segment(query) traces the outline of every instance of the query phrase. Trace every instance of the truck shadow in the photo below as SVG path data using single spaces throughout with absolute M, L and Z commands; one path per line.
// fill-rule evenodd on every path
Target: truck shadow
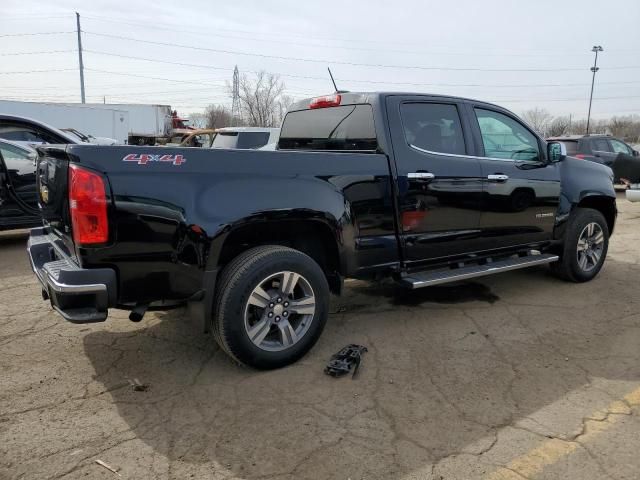
M 353 284 L 348 287 L 345 298 L 367 307 L 352 311 L 335 309 L 318 344 L 301 362 L 280 370 L 261 373 L 234 365 L 213 341 L 186 320 L 183 309 L 151 316 L 138 326 L 125 332 L 100 331 L 84 336 L 85 351 L 95 370 L 95 381 L 104 384 L 120 414 L 139 438 L 159 454 L 168 458 L 175 478 L 211 476 L 214 471 L 248 479 L 280 475 L 284 478 L 375 478 L 398 479 L 452 454 L 489 447 L 497 429 L 522 420 L 597 379 L 640 381 L 639 359 L 640 321 L 637 296 L 630 278 L 640 278 L 640 266 L 611 262 L 598 280 L 581 286 L 552 280 L 543 269 L 505 274 L 473 283 L 426 290 L 413 302 L 397 298 L 397 292 L 380 285 Z M 324 366 L 331 354 L 352 341 L 369 347 L 357 379 L 334 379 L 323 374 Z M 467 296 L 467 303 L 452 303 L 448 300 Z

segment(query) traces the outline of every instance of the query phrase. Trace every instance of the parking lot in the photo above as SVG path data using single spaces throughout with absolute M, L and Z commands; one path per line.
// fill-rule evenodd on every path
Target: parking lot
M 404 293 L 387 284 L 348 283 L 346 295 L 334 301 L 327 329 L 312 352 L 294 366 L 276 371 L 258 372 L 238 367 L 189 321 L 184 310 L 148 314 L 139 325 L 128 321 L 126 312 L 114 311 L 106 323 L 80 326 L 66 323 L 43 302 L 24 250 L 25 235 L 3 234 L 0 246 L 0 478 L 99 478 L 160 479 L 164 478 L 313 479 L 534 479 L 637 478 L 640 470 L 640 309 L 640 206 L 618 198 L 619 221 L 602 274 L 590 284 L 563 284 L 542 267 L 490 277 L 471 282 Z M 324 375 L 323 368 L 331 354 L 350 342 L 368 346 L 358 377 L 335 379 Z M 117 474 L 94 461 L 101 460 Z

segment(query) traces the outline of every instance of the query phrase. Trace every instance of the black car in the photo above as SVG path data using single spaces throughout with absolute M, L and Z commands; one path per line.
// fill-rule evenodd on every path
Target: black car
M 578 135 L 547 138 L 548 141 L 557 141 L 564 144 L 567 151 L 567 155 L 577 158 L 592 161 L 608 166 L 613 169 L 616 182 L 623 179 L 635 184 L 640 181 L 640 153 L 621 140 L 609 135 L 598 135 Z
M 36 161 L 37 153 L 35 149 L 18 143 L 0 139 L 0 189 L 0 230 L 6 230 L 33 227 L 42 223 L 37 204 L 36 179 Z
M 37 120 L 11 115 L 0 114 L 0 230 L 7 230 L 32 227 L 43 223 L 38 210 L 37 199 L 35 165 L 36 152 L 33 147 L 44 144 L 72 144 L 79 143 L 76 139 L 57 129 Z
M 32 146 L 44 144 L 74 144 L 79 143 L 78 138 L 62 131 L 43 122 L 30 118 L 0 113 L 0 139 L 4 139 L 28 146 Z

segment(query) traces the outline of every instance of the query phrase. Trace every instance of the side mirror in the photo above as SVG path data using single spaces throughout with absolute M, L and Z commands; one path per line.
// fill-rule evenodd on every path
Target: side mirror
M 547 145 L 547 157 L 549 162 L 558 162 L 563 160 L 567 156 L 566 147 L 564 143 L 560 142 L 549 142 Z
M 640 152 L 636 150 L 633 150 L 632 154 L 637 157 L 640 156 Z

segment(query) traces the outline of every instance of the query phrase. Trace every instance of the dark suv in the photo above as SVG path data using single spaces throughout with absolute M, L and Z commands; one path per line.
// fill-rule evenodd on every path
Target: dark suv
M 635 150 L 624 142 L 609 135 L 578 135 L 547 138 L 548 141 L 558 141 L 562 143 L 566 146 L 567 155 L 573 157 L 592 161 L 603 164 L 610 167 L 614 172 L 615 180 L 624 179 L 632 183 L 636 183 L 640 181 L 640 156 L 639 152 Z

